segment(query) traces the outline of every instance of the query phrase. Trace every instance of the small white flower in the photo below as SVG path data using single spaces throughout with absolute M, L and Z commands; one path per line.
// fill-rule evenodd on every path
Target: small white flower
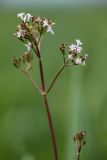
M 31 14 L 27 13 L 28 14 L 23 13 L 19 13 L 18 15 L 17 13 L 17 17 L 21 18 L 22 21 L 24 21 L 24 23 L 28 23 L 30 19 L 32 16 Z
M 54 23 L 49 24 L 49 23 L 48 19 L 44 19 L 43 22 L 43 27 L 45 28 L 46 26 L 47 32 L 51 32 L 51 34 L 55 34 L 54 33 L 52 29 L 52 25 L 56 24 Z
M 23 21 L 25 13 L 18 13 L 17 16 L 18 17 L 22 19 Z
M 30 52 L 31 48 L 31 42 L 27 42 L 29 43 L 25 44 L 26 47 L 28 52 Z
M 84 44 L 78 39 L 76 39 L 77 45 L 78 46 Z
M 77 59 L 76 57 L 75 63 L 78 64 L 82 64 L 82 59 L 78 57 Z
M 23 19 L 24 23 L 28 23 L 29 22 L 31 17 L 32 17 L 32 15 L 28 13 L 28 14 L 25 15 Z
M 76 52 L 79 53 L 81 53 L 82 49 L 82 47 L 78 46 L 76 48 Z
M 76 39 L 77 44 L 71 44 L 69 47 L 69 51 L 72 52 L 70 51 L 75 51 L 77 53 L 81 53 L 82 49 L 83 48 L 79 45 L 82 45 L 82 42 L 80 40 Z
M 22 33 L 19 31 L 18 30 L 16 34 L 17 38 L 18 38 L 22 37 Z
M 48 20 L 46 19 L 44 20 L 43 21 L 43 27 L 48 27 L 49 25 Z
M 16 34 L 17 38 L 21 38 L 24 37 L 24 33 L 23 30 L 20 30 L 16 32 Z
M 68 60 L 73 60 L 73 57 L 70 53 L 68 56 Z
M 50 24 L 47 28 L 47 32 L 51 32 L 51 34 L 55 34 L 54 33 L 52 29 Z
M 71 44 L 69 47 L 69 51 L 73 51 L 76 50 L 76 45 L 75 44 Z

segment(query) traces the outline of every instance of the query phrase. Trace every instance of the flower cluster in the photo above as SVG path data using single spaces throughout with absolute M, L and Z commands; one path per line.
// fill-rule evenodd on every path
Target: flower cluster
M 19 40 L 23 42 L 27 49 L 28 50 L 24 53 L 26 54 L 30 54 L 31 50 L 33 49 L 37 56 L 39 56 L 37 47 L 40 43 L 42 38 L 46 31 L 47 32 L 51 32 L 49 33 L 54 34 L 52 27 L 55 23 L 53 23 L 50 19 L 46 18 L 43 18 L 30 15 L 32 14 L 26 13 L 28 14 L 23 13 L 19 13 L 18 15 L 17 13 L 17 17 L 21 19 L 21 25 L 20 23 L 17 27 L 16 33 L 14 34 Z M 83 55 L 81 54 L 82 50 L 82 45 L 83 43 L 78 39 L 76 39 L 76 43 L 74 44 L 69 45 L 64 43 L 61 45 L 60 49 L 63 56 L 64 62 L 64 64 L 70 65 L 85 65 L 86 60 L 88 56 L 87 54 Z M 69 61 L 69 64 L 68 63 Z
M 32 67 L 31 68 L 31 63 L 30 62 L 32 61 L 33 57 L 33 55 L 29 53 L 24 52 L 26 53 L 23 55 L 23 56 L 19 58 L 13 57 L 13 65 L 17 68 L 25 72 L 28 72 Z
M 82 47 L 81 47 L 83 43 L 78 39 L 76 39 L 76 43 L 74 44 L 69 45 L 67 44 L 62 44 L 60 48 L 62 54 L 64 59 L 64 63 L 66 60 L 65 61 L 66 57 L 66 47 L 68 47 L 68 51 L 67 60 L 69 61 L 74 65 L 83 65 L 84 67 L 85 63 L 85 62 L 88 56 L 87 54 L 83 55 L 81 55 L 82 49 Z
M 13 59 L 13 63 L 16 68 L 21 69 L 25 69 L 27 68 L 27 70 L 31 68 L 32 67 L 28 67 L 28 66 L 32 65 L 30 63 L 33 57 L 33 53 L 32 55 L 31 52 L 32 48 L 37 54 L 37 47 L 39 44 L 42 37 L 45 32 L 51 32 L 49 33 L 54 34 L 54 31 L 52 29 L 52 25 L 56 24 L 54 23 L 49 19 L 47 18 L 42 18 L 34 16 L 28 13 L 27 14 L 23 13 L 19 13 L 18 15 L 17 13 L 17 17 L 21 19 L 21 25 L 20 23 L 17 27 L 16 33 L 14 34 L 19 40 L 23 42 L 27 50 L 21 58 L 18 58 L 14 57 Z
M 24 23 L 28 23 L 32 17 L 32 15 L 28 13 L 27 14 L 23 13 L 19 13 L 18 15 L 17 13 L 17 17 L 21 18 L 21 19 Z
M 28 14 L 23 13 L 19 13 L 18 15 L 17 13 L 17 17 L 21 19 L 22 23 L 21 24 L 17 26 L 16 37 L 21 40 L 25 40 L 27 39 L 31 41 L 32 40 L 32 36 L 36 36 L 37 37 L 34 37 L 38 39 L 38 35 L 39 36 L 45 33 L 46 31 L 52 33 L 50 34 L 54 34 L 54 31 L 52 29 L 52 25 L 56 24 L 50 21 L 52 20 L 46 18 L 42 18 L 33 16 L 31 14 L 27 13 Z
M 86 144 L 86 141 L 84 140 L 87 134 L 86 131 L 82 131 L 80 132 L 75 134 L 73 138 L 74 143 L 80 146 L 82 146 Z
M 86 131 L 82 131 L 80 132 L 75 134 L 73 138 L 74 143 L 76 144 L 77 150 L 77 154 L 78 158 L 76 159 L 80 160 L 80 153 L 82 149 L 82 148 L 86 143 L 85 138 L 87 134 Z

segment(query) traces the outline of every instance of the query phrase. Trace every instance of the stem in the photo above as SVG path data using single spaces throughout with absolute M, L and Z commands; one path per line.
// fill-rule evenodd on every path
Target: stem
M 42 93 L 41 89 L 40 88 L 36 82 L 34 81 L 29 73 L 23 70 L 22 70 L 26 76 L 32 83 L 37 90 L 41 93 Z
M 77 156 L 77 160 L 80 160 L 80 155 L 81 149 L 81 145 L 79 145 L 77 149 L 78 149 Z
M 48 118 L 49 125 L 50 129 L 51 137 L 52 142 L 54 151 L 54 160 L 58 160 L 58 153 L 57 146 L 55 138 L 53 125 L 52 122 L 51 114 L 49 109 L 48 100 L 46 94 L 44 96 L 44 101 L 47 114 Z
M 80 153 L 78 153 L 78 155 L 77 160 L 80 160 Z
M 64 69 L 67 65 L 69 61 L 70 60 L 66 61 L 66 62 L 60 69 L 57 73 L 54 78 L 47 91 L 47 95 L 49 93 L 53 86 L 55 82 L 59 76 L 60 74 Z
M 48 119 L 49 126 L 51 138 L 53 147 L 54 155 L 54 160 L 58 160 L 58 153 L 57 146 L 55 138 L 54 130 L 53 126 L 52 119 L 49 107 L 47 96 L 46 94 L 45 83 L 44 77 L 43 66 L 41 57 L 40 48 L 39 47 L 41 46 L 37 47 L 39 46 L 36 47 L 39 57 L 39 63 L 40 75 L 41 79 L 42 91 L 42 95 L 44 98 L 44 102 L 47 115 Z

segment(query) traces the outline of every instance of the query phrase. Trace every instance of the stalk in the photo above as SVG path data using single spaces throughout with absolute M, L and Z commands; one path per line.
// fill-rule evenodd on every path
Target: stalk
M 53 86 L 60 74 L 65 68 L 67 65 L 69 61 L 69 60 L 64 63 L 64 64 L 57 73 L 54 78 L 47 91 L 47 95 L 49 93 Z
M 36 46 L 37 51 L 39 56 L 39 67 L 41 80 L 42 90 L 42 95 L 44 99 L 44 102 L 47 115 L 48 121 L 50 132 L 51 139 L 53 147 L 54 155 L 54 160 L 58 160 L 58 151 L 56 142 L 54 130 L 53 126 L 51 113 L 49 107 L 48 100 L 47 96 L 45 83 L 44 76 L 43 66 L 41 56 L 40 47 Z

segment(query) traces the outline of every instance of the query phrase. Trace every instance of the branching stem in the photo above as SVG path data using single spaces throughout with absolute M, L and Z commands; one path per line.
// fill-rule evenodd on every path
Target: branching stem
M 54 78 L 47 91 L 47 95 L 49 93 L 53 86 L 55 82 L 59 76 L 60 74 L 65 68 L 68 64 L 70 60 L 66 61 L 65 63 L 60 69 L 57 73 Z

